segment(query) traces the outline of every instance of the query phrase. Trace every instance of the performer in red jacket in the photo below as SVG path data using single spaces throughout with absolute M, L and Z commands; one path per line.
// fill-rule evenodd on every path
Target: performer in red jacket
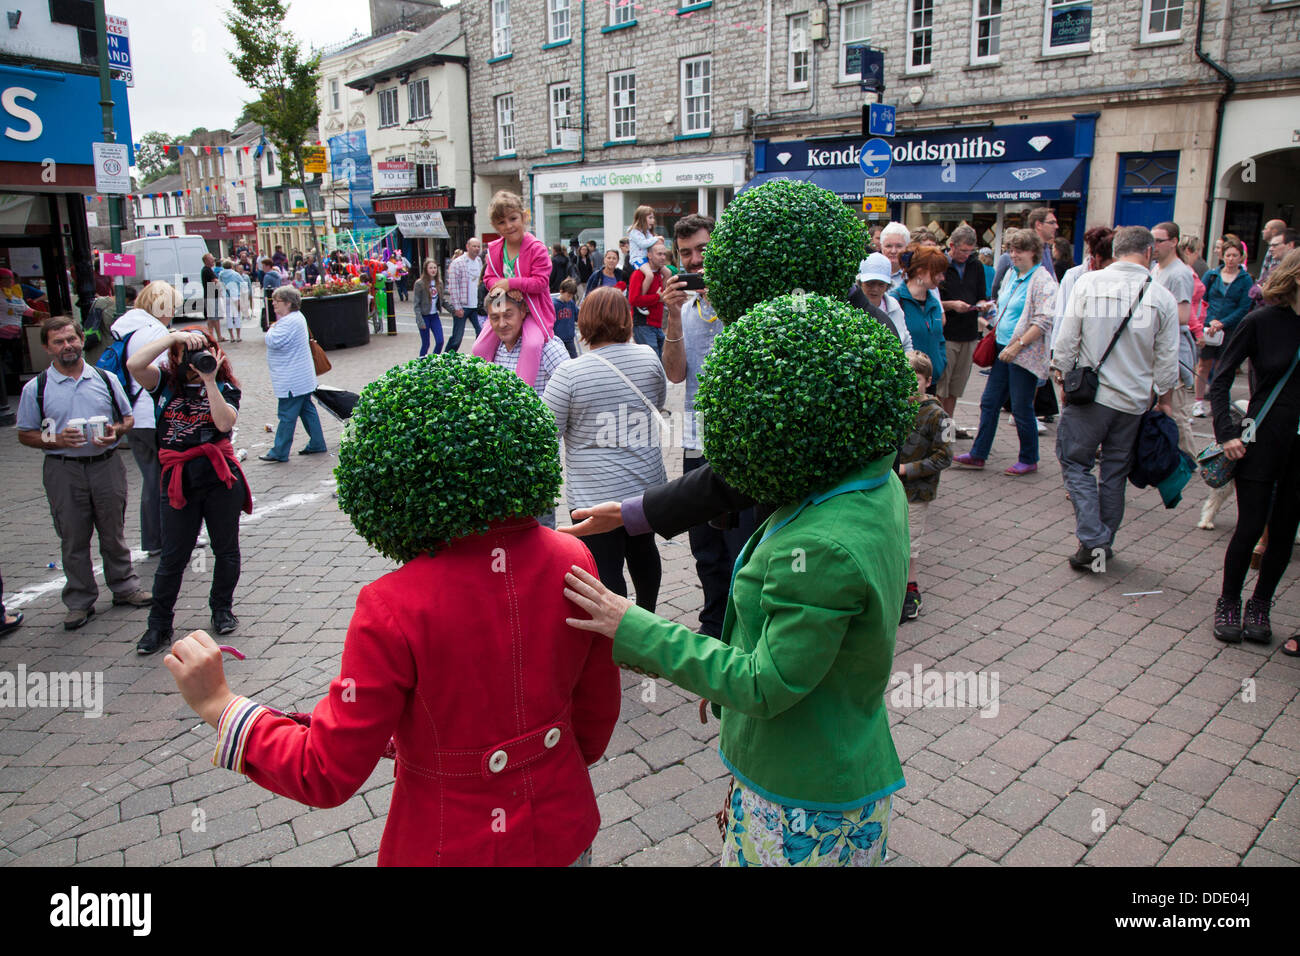
M 457 536 L 361 589 L 346 638 L 339 675 L 305 725 L 229 690 L 225 680 L 220 647 L 201 630 L 176 643 L 166 661 L 187 701 L 219 733 L 214 763 L 241 773 L 267 789 L 315 807 L 335 807 L 353 796 L 373 771 L 392 738 L 396 748 L 395 786 L 379 854 L 379 865 L 571 865 L 584 855 L 598 831 L 599 814 L 587 767 L 602 756 L 618 717 L 622 691 L 610 640 L 566 625 L 578 609 L 563 597 L 564 577 L 571 563 L 597 573 L 594 561 L 582 543 L 540 526 L 531 516 L 491 521 L 486 533 Z M 524 401 L 540 402 L 533 390 L 505 370 L 448 357 L 444 373 L 506 376 Z M 527 443 L 508 431 L 496 440 L 526 465 L 531 464 Z M 412 432 L 429 434 L 439 409 L 428 408 L 429 419 L 411 423 Z M 479 414 L 471 427 L 508 429 L 491 414 Z M 484 486 L 514 478 L 506 466 L 482 477 Z M 555 448 L 553 420 L 545 427 Z M 439 384 L 432 393 L 459 391 Z

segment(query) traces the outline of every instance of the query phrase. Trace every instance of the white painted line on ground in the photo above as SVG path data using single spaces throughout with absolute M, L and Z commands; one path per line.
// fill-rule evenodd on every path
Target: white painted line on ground
M 241 513 L 241 525 L 252 523 L 276 512 L 306 504 L 325 496 L 321 493 L 297 493 L 271 504 L 255 508 L 254 513 L 250 515 Z M 66 575 L 45 582 L 29 586 L 6 597 L 4 605 L 8 608 L 16 608 L 26 605 L 52 591 L 61 590 L 66 582 Z M 148 556 L 146 551 L 135 549 L 131 551 L 132 563 L 143 560 Z M 94 576 L 102 580 L 102 564 L 94 564 L 93 569 Z M 206 546 L 208 540 L 202 535 L 196 543 L 196 547 Z

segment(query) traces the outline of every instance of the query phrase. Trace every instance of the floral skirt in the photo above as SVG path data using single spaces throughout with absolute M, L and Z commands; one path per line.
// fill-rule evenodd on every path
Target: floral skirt
M 886 797 L 857 809 L 846 811 L 809 810 L 770 802 L 734 779 L 727 806 L 727 822 L 723 839 L 722 866 L 876 866 L 885 862 L 892 797 Z

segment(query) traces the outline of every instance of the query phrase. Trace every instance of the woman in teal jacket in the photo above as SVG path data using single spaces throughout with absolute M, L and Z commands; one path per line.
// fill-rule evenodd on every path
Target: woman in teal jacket
M 768 301 L 717 335 L 697 399 L 706 455 L 719 475 L 755 500 L 783 503 L 752 536 L 736 564 L 721 639 L 702 635 L 636 607 L 576 567 L 566 578 L 566 596 L 591 617 L 567 622 L 614 638 L 614 659 L 635 672 L 664 677 L 710 700 L 721 717 L 720 754 L 734 777 L 727 802 L 723 863 L 729 865 L 873 865 L 883 862 L 893 792 L 905 785 L 884 705 L 908 567 L 907 503 L 893 465 L 896 449 L 915 415 L 915 380 L 895 337 L 851 306 L 812 294 L 801 312 L 791 297 Z M 781 393 L 782 403 L 763 399 Z
M 1254 281 L 1243 265 L 1244 245 L 1234 234 L 1224 234 L 1222 260 L 1217 267 L 1206 272 L 1202 280 L 1205 287 L 1206 316 L 1203 334 L 1223 333 L 1223 341 L 1216 345 L 1203 344 L 1197 369 L 1196 398 L 1198 405 L 1203 402 L 1218 359 L 1242 319 L 1255 305 L 1248 295 Z
M 903 256 L 907 279 L 891 292 L 902 308 L 914 348 L 923 352 L 930 358 L 934 371 L 931 382 L 937 383 L 943 374 L 947 360 L 944 332 L 944 314 L 940 300 L 934 292 L 943 282 L 948 266 L 947 257 L 937 248 L 930 246 L 918 246 L 914 244 Z

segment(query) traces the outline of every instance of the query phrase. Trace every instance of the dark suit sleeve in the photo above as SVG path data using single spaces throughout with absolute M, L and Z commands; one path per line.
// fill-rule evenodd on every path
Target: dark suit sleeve
M 671 538 L 695 526 L 727 512 L 739 511 L 754 505 L 754 500 L 728 485 L 706 463 L 675 480 L 646 490 L 642 499 L 645 517 L 654 531 L 666 538 Z

